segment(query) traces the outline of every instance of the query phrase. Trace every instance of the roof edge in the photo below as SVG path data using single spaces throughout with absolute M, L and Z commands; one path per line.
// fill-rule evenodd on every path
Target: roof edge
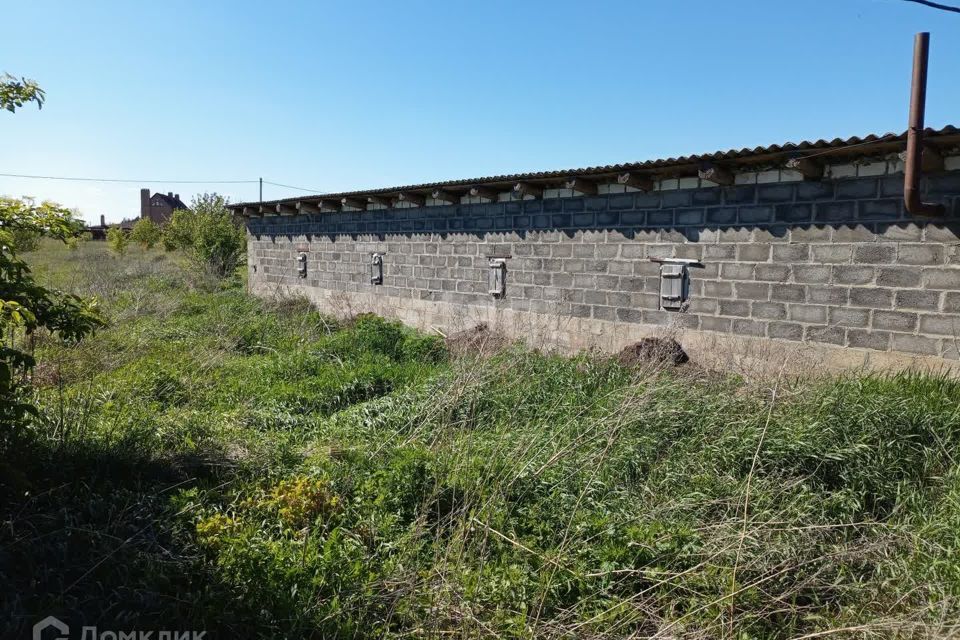
M 339 205 L 343 199 L 353 200 L 401 198 L 405 195 L 414 202 L 435 192 L 452 191 L 454 195 L 465 195 L 472 189 L 505 191 L 523 187 L 520 183 L 527 183 L 536 190 L 578 178 L 600 182 L 618 182 L 627 184 L 626 180 L 649 180 L 699 175 L 708 166 L 723 172 L 732 173 L 764 167 L 785 166 L 788 161 L 806 159 L 808 166 L 815 167 L 832 162 L 885 155 L 903 150 L 906 139 L 905 133 L 865 136 L 769 145 L 765 147 L 745 148 L 638 162 L 560 170 L 511 174 L 361 190 L 315 194 L 264 201 L 234 203 L 227 206 L 235 211 L 264 207 L 273 208 L 279 205 L 310 204 L 322 205 L 326 202 Z M 940 150 L 960 145 L 960 129 L 951 124 L 939 129 L 927 128 L 924 133 L 924 144 Z

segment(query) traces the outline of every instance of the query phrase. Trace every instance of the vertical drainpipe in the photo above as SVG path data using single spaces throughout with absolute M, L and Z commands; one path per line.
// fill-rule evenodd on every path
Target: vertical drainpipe
M 939 216 L 945 214 L 945 207 L 940 204 L 922 202 L 919 187 L 921 173 L 920 164 L 924 123 L 929 41 L 929 32 L 916 33 L 915 39 L 911 95 L 904 178 L 904 201 L 906 209 L 911 215 L 926 216 Z

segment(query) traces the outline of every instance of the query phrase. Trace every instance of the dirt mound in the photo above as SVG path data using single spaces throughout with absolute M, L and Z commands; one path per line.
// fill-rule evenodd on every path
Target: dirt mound
M 505 335 L 490 329 L 486 323 L 481 323 L 471 328 L 453 334 L 446 338 L 446 345 L 449 353 L 455 357 L 467 355 L 476 355 L 487 356 L 495 354 L 509 346 L 510 342 Z
M 643 338 L 643 339 L 624 348 L 618 355 L 617 359 L 619 363 L 625 366 L 635 366 L 645 363 L 650 363 L 680 365 L 689 362 L 689 357 L 677 341 L 669 338 Z

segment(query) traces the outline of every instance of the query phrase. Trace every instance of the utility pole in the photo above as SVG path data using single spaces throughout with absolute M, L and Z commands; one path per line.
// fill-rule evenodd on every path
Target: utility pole
M 932 151 L 924 151 L 923 142 L 929 45 L 929 32 L 920 32 L 915 35 L 911 93 L 906 154 L 904 165 L 904 200 L 906 211 L 913 215 L 926 216 L 942 216 L 945 212 L 944 205 L 937 203 L 929 203 L 921 201 L 920 184 L 923 163 L 922 158 L 925 153 L 929 155 Z
M 261 176 L 259 179 L 259 201 L 262 205 L 263 199 L 263 180 Z

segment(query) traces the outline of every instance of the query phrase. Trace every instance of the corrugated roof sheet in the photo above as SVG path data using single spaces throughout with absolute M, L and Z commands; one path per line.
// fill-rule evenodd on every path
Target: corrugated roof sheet
M 423 192 L 428 190 L 489 185 L 505 185 L 523 181 L 546 182 L 575 177 L 608 176 L 627 171 L 666 177 L 696 170 L 699 165 L 706 162 L 720 163 L 732 169 L 781 162 L 791 157 L 808 157 L 855 158 L 873 156 L 902 150 L 906 137 L 905 133 L 872 134 L 862 137 L 855 136 L 843 139 L 790 142 L 762 147 L 747 148 L 635 162 L 569 169 L 500 175 L 343 192 L 300 196 L 276 200 L 231 204 L 231 208 L 264 204 L 290 203 L 298 201 L 315 202 L 328 199 L 335 200 L 345 197 L 371 196 L 404 192 Z M 951 124 L 939 129 L 925 129 L 924 142 L 936 146 L 948 146 L 960 144 L 960 130 Z

